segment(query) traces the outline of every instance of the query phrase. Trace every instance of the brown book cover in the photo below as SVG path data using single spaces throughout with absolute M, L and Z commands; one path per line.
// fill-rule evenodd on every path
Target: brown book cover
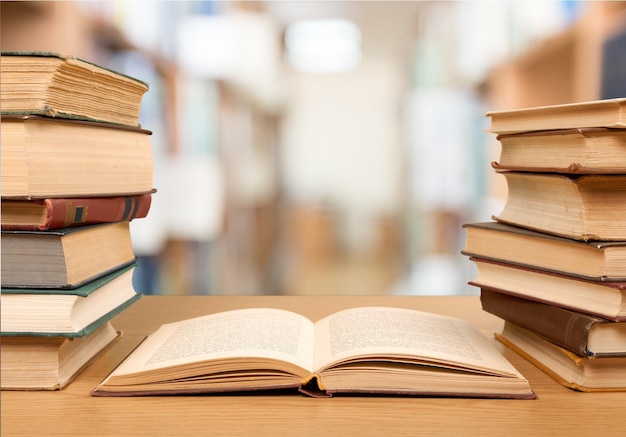
M 146 193 L 141 195 L 83 198 L 53 198 L 33 200 L 18 200 L 4 199 L 1 204 L 1 230 L 48 230 L 93 224 L 132 220 L 146 217 L 151 205 L 152 193 Z
M 614 352 L 598 352 L 589 348 L 589 338 L 591 330 L 600 325 L 626 326 L 626 323 L 617 323 L 595 316 L 562 308 L 557 306 L 534 301 L 483 288 L 481 291 L 480 298 L 483 310 L 529 330 L 549 340 L 570 351 L 582 356 L 597 357 L 626 355 L 626 341 L 622 340 L 623 350 Z M 622 328 L 621 332 L 626 332 Z
M 528 330 L 506 321 L 502 333 L 495 333 L 495 338 L 527 360 L 562 385 L 571 389 L 584 392 L 607 392 L 626 391 L 626 375 L 624 371 L 626 364 L 626 357 L 610 357 L 596 358 L 582 357 L 555 344 Z

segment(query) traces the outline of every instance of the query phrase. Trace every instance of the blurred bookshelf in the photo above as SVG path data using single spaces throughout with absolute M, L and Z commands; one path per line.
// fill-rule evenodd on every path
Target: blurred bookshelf
M 148 8 L 140 2 L 1 2 L 1 49 L 66 52 L 141 78 L 151 83 L 140 123 L 153 132 L 157 194 L 149 219 L 132 227 L 142 281 L 150 294 L 462 294 L 474 292 L 466 283 L 473 267 L 460 254 L 464 236 L 461 223 L 489 218 L 504 197 L 505 187 L 488 166 L 498 151 L 496 141 L 483 131 L 484 111 L 589 100 L 623 94 L 625 2 L 550 2 L 564 20 L 549 33 L 527 33 L 517 9 L 534 2 L 399 2 L 395 16 L 384 2 L 328 2 L 332 13 L 351 13 L 364 26 L 362 42 L 375 55 L 362 66 L 360 77 L 297 75 L 284 64 L 285 24 L 275 20 L 276 11 L 289 8 L 288 2 L 155 2 Z M 396 190 L 388 204 L 364 207 L 365 202 L 348 202 L 331 185 L 338 177 L 318 182 L 316 196 L 304 196 L 292 184 L 295 175 L 304 186 L 313 173 L 301 175 L 288 159 L 295 148 L 317 148 L 333 157 L 323 165 L 371 181 L 371 186 L 348 187 L 352 194 L 378 194 L 374 181 L 384 181 L 382 192 Z M 331 132 L 309 137 L 324 130 L 308 121 L 306 139 L 285 136 L 286 126 L 294 121 L 288 86 L 296 86 L 295 98 L 314 97 L 317 91 L 335 92 L 336 100 L 326 101 L 327 118 L 346 117 L 351 126 L 380 125 L 374 133 L 342 138 L 342 151 L 323 143 Z M 256 29 L 242 57 L 233 59 L 205 32 L 227 26 Z M 385 108 L 351 113 L 345 100 L 367 98 Z M 371 162 L 359 168 L 361 147 L 369 139 L 387 134 L 394 131 L 369 152 Z M 209 61 L 196 64 L 191 44 L 183 44 L 184 37 L 204 43 L 196 49 L 210 54 Z M 215 69 L 218 59 L 244 65 L 242 72 L 233 75 Z M 397 40 L 381 42 L 401 16 L 405 27 Z M 356 81 L 374 84 L 366 98 L 346 86 Z M 352 207 L 370 214 L 357 223 Z M 311 114 L 305 111 L 296 122 L 302 124 Z M 297 159 L 304 161 L 313 155 L 307 152 Z M 231 53 L 242 48 L 230 45 Z M 322 165 L 317 174 L 326 174 Z
M 140 120 L 142 126 L 153 131 L 156 193 L 152 204 L 151 219 L 133 228 L 133 238 L 139 258 L 138 275 L 145 284 L 142 290 L 149 293 L 219 294 L 226 290 L 234 294 L 255 294 L 274 289 L 268 265 L 273 256 L 278 213 L 278 177 L 275 162 L 277 140 L 273 137 L 278 117 L 275 108 L 267 109 L 238 84 L 219 79 L 194 78 L 184 73 L 175 54 L 175 38 L 161 38 L 157 43 L 137 36 L 140 23 L 166 27 L 174 34 L 180 17 L 193 12 L 221 13 L 220 8 L 229 6 L 221 2 L 156 2 L 138 22 L 132 7 L 142 7 L 141 3 L 52 1 L 48 2 L 15 2 L 1 3 L 2 50 L 64 52 L 145 80 L 150 86 Z M 247 167 L 260 173 L 253 188 L 259 191 L 259 179 L 267 179 L 264 192 L 245 196 L 236 190 L 246 182 L 232 160 L 239 157 L 251 157 Z M 231 6 L 250 9 L 245 3 Z
M 581 2 L 579 13 L 563 30 L 538 41 L 530 47 L 522 49 L 516 55 L 496 65 L 478 87 L 489 110 L 518 108 L 587 101 L 610 97 L 624 96 L 626 91 L 623 86 L 611 89 L 613 83 L 624 83 L 623 76 L 615 82 L 615 72 L 624 71 L 624 59 L 611 51 L 620 50 L 619 40 L 626 28 L 626 2 Z M 494 198 L 504 198 L 506 189 L 504 179 L 492 171 L 488 185 Z M 490 136 L 487 143 L 490 156 L 495 157 L 499 147 L 495 138 Z

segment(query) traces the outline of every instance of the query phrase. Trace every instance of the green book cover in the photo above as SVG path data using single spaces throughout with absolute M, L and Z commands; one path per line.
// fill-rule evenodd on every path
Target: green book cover
M 25 331 L 23 332 L 1 331 L 0 336 L 16 336 L 39 337 L 53 337 L 74 338 L 83 337 L 89 335 L 105 324 L 108 321 L 129 307 L 143 296 L 141 293 L 136 293 L 135 295 L 117 307 L 78 331 L 74 332 L 29 332 Z
M 2 288 L 2 294 L 15 296 L 17 295 L 46 296 L 76 296 L 79 298 L 87 298 L 93 293 L 110 282 L 136 267 L 136 263 L 133 263 L 75 289 L 32 289 L 10 288 Z M 15 331 L 1 330 L 0 335 L 5 336 L 25 336 L 74 338 L 89 335 L 142 297 L 142 293 L 136 292 L 118 305 L 77 331 L 69 332 L 39 331 L 34 330 L 30 331 L 25 330 Z

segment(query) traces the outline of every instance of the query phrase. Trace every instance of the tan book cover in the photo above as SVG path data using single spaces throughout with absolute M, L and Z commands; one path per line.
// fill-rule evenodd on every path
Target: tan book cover
M 509 110 L 490 111 L 485 114 L 490 120 L 489 131 L 498 134 L 502 134 L 564 129 L 605 127 L 610 128 L 626 128 L 626 98 L 617 98 L 564 104 L 543 106 Z

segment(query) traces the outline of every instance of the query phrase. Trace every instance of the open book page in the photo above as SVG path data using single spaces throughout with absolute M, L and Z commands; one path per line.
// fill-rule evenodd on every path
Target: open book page
M 163 325 L 143 342 L 111 375 L 115 376 L 202 361 L 245 357 L 249 361 L 256 363 L 251 358 L 271 359 L 288 361 L 306 370 L 305 375 L 312 370 L 313 356 L 313 322 L 295 313 L 277 309 L 259 308 L 237 310 L 214 314 Z
M 381 307 L 366 307 L 346 310 L 330 315 L 316 323 L 316 353 L 315 369 L 318 371 L 337 363 L 357 357 L 387 360 L 411 357 L 407 361 L 420 363 L 467 368 L 495 374 L 519 376 L 519 372 L 508 362 L 482 334 L 467 321 L 440 315 L 405 309 Z

